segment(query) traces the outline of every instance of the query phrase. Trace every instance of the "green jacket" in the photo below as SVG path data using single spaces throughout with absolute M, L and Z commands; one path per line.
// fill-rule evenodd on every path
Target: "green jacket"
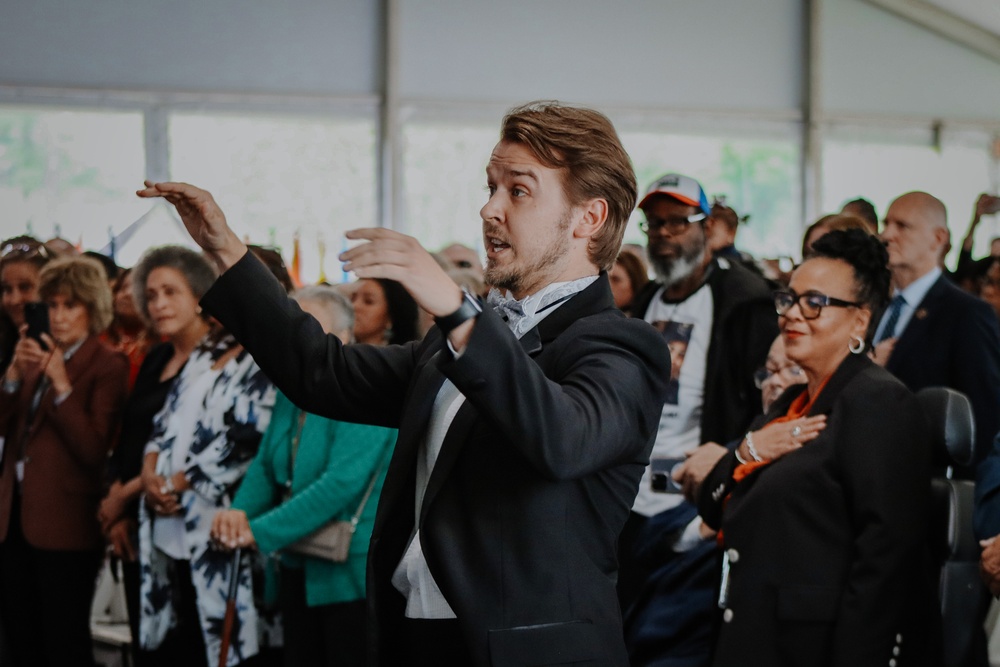
M 261 553 L 273 553 L 309 534 L 332 519 L 349 519 L 357 509 L 376 469 L 381 467 L 381 472 L 362 514 L 352 541 L 348 559 L 345 563 L 281 553 L 281 562 L 292 567 L 304 566 L 307 605 L 314 606 L 363 599 L 365 595 L 365 576 L 367 553 L 388 459 L 395 444 L 397 431 L 393 429 L 335 421 L 311 414 L 305 419 L 294 465 L 290 499 L 282 502 L 288 478 L 291 441 L 297 429 L 299 409 L 279 391 L 268 428 L 231 507 L 246 511 L 255 540 Z

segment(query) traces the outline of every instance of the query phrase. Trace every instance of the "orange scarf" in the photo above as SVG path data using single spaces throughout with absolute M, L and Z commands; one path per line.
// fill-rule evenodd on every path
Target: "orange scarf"
M 829 375 L 818 387 L 815 396 L 809 397 L 807 390 L 793 400 L 785 414 L 774 419 L 769 423 L 785 423 L 806 416 L 810 411 L 829 380 Z M 771 458 L 761 461 L 752 460 L 745 463 L 739 463 L 733 473 L 733 479 L 738 484 L 754 471 L 771 463 Z M 723 530 L 719 530 L 716 539 L 718 545 L 723 546 L 724 542 Z M 725 498 L 724 503 L 728 502 L 731 493 Z
M 829 375 L 819 386 L 814 397 L 810 397 L 806 391 L 799 395 L 790 405 L 785 415 L 776 418 L 768 423 L 782 423 L 792 421 L 807 415 L 829 380 Z M 752 460 L 738 465 L 733 474 L 734 481 L 738 483 L 754 471 L 771 463 L 770 458 L 762 461 Z

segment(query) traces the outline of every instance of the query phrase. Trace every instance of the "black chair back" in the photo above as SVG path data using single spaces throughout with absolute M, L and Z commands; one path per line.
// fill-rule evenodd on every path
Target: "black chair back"
M 933 477 L 930 524 L 931 552 L 935 568 L 939 572 L 938 593 L 941 606 L 944 667 L 956 667 L 978 663 L 974 656 L 984 649 L 985 640 L 982 625 L 989 594 L 979 577 L 980 548 L 973 532 L 974 483 L 969 480 L 951 479 L 953 467 L 970 465 L 975 460 L 975 433 L 971 405 L 964 394 L 944 387 L 924 388 L 917 394 L 932 436 L 932 459 L 935 472 Z

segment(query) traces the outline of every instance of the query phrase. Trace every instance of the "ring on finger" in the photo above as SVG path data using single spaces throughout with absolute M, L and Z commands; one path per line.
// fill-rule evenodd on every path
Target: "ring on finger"
M 792 428 L 791 435 L 793 439 L 797 437 L 801 434 L 802 430 L 801 426 L 796 425 L 793 429 Z

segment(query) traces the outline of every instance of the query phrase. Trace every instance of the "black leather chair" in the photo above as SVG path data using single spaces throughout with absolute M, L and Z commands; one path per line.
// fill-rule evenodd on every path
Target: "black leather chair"
M 922 406 L 932 435 L 932 459 L 934 470 L 932 481 L 932 507 L 930 520 L 931 552 L 935 572 L 939 573 L 938 588 L 942 619 L 944 667 L 962 667 L 982 664 L 985 657 L 985 637 L 982 626 L 990 595 L 979 577 L 980 547 L 973 533 L 974 482 L 967 480 L 953 479 L 954 466 L 970 466 L 975 459 L 975 437 L 973 416 L 970 403 L 963 393 L 941 387 L 922 389 L 917 395 Z

